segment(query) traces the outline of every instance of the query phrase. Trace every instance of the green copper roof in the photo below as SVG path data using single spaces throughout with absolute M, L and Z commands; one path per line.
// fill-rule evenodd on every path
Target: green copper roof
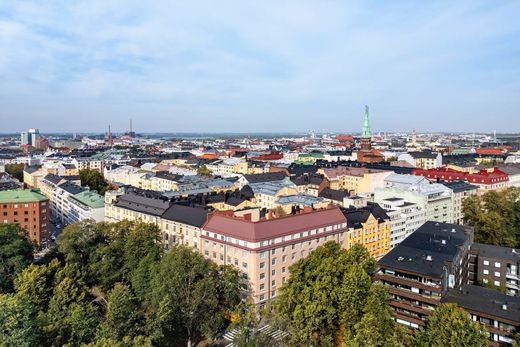
M 45 200 L 49 199 L 44 195 L 40 194 L 38 190 L 30 189 L 25 190 L 18 189 L 12 190 L 0 191 L 0 203 L 15 203 L 36 202 Z
M 371 133 L 369 118 L 369 111 L 368 106 L 365 106 L 364 125 L 363 123 L 362 135 L 361 133 L 362 138 L 371 138 L 372 134 Z
M 73 198 L 86 205 L 92 208 L 100 208 L 104 207 L 104 196 L 102 196 L 94 192 L 88 191 L 84 191 L 73 196 Z

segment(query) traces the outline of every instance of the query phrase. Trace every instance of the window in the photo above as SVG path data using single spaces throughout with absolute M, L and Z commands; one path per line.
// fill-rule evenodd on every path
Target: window
M 260 273 L 260 274 L 259 278 L 262 279 L 266 278 L 265 277 L 265 273 Z
M 263 262 L 261 262 L 259 267 L 261 268 L 259 269 L 263 269 L 265 267 L 265 263 Z
M 501 266 L 500 262 L 495 262 L 495 264 L 494 264 L 496 268 L 500 268 Z
M 484 284 L 487 284 L 488 283 L 488 279 L 484 278 L 483 281 Z
M 275 265 L 276 263 L 276 258 L 272 258 L 272 265 Z
M 500 272 L 495 271 L 494 274 L 495 277 L 500 277 Z
M 483 272 L 484 275 L 488 275 L 489 273 L 490 272 L 486 269 L 484 269 Z
M 265 298 L 264 294 L 261 294 L 260 297 L 260 301 L 264 301 L 265 299 Z
M 488 260 L 484 260 L 483 263 L 483 265 L 488 266 L 489 265 L 489 261 Z
M 500 286 L 500 282 L 498 281 L 494 281 L 494 285 L 496 286 Z
M 276 286 L 276 281 L 274 280 L 273 279 L 271 284 L 273 288 L 274 287 Z
M 260 287 L 260 291 L 263 291 L 265 287 L 265 284 L 264 283 L 260 284 L 260 285 L 259 289 Z
M 274 276 L 276 275 L 276 272 L 273 268 L 271 275 Z

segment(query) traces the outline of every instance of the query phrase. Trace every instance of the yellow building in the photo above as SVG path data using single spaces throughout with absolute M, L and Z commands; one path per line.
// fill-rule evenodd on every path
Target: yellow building
M 346 239 L 345 247 L 349 249 L 355 244 L 361 244 L 366 247 L 370 254 L 375 258 L 379 258 L 385 255 L 390 249 L 390 235 L 391 237 L 390 218 L 378 204 L 369 203 L 366 207 L 346 210 L 343 212 L 347 220 L 348 233 Z
M 384 188 L 384 181 L 386 177 L 393 173 L 392 171 L 384 170 L 369 169 L 364 167 L 348 167 L 340 166 L 342 167 L 328 168 L 322 168 L 318 170 L 318 174 L 324 175 L 326 179 L 328 179 L 330 183 L 330 188 L 336 190 L 344 189 L 355 195 L 362 193 L 372 193 L 377 188 Z

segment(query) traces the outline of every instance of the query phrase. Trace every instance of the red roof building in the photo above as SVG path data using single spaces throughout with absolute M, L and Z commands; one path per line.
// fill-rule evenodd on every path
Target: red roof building
M 346 245 L 348 234 L 346 217 L 337 206 L 318 210 L 306 209 L 300 213 L 277 218 L 260 218 L 259 209 L 238 212 L 228 211 L 224 212 L 220 211 L 210 213 L 206 222 L 202 227 L 200 250 L 203 255 L 219 264 L 233 265 L 246 275 L 249 285 L 249 290 L 254 302 L 261 305 L 270 299 L 276 297 L 279 289 L 289 276 L 289 266 L 306 256 L 314 249 L 329 241 L 335 241 L 342 245 Z
M 478 193 L 480 194 L 492 190 L 502 190 L 508 187 L 509 181 L 509 175 L 495 167 L 492 171 L 483 170 L 473 173 L 458 171 L 453 169 L 442 167 L 444 168 L 424 169 L 416 169 L 411 172 L 415 175 L 422 176 L 432 181 L 441 180 L 450 182 L 458 180 L 465 181 L 471 184 L 479 186 Z
M 503 149 L 493 148 L 478 148 L 476 149 L 475 150 L 476 154 L 481 155 L 501 155 L 505 153 L 507 151 Z

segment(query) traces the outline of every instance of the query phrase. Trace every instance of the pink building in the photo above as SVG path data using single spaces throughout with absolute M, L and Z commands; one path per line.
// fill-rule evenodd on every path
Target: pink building
M 230 211 L 209 213 L 207 221 L 202 228 L 200 250 L 204 256 L 219 264 L 231 264 L 237 266 L 247 277 L 249 293 L 255 303 L 261 304 L 272 298 L 276 297 L 278 290 L 289 276 L 288 267 L 309 254 L 312 250 L 329 241 L 335 241 L 345 247 L 347 234 L 347 220 L 339 208 L 332 207 L 316 210 L 306 209 L 299 214 L 276 218 L 272 218 L 268 215 L 264 218 L 260 218 L 259 210 L 253 210 L 236 212 Z

